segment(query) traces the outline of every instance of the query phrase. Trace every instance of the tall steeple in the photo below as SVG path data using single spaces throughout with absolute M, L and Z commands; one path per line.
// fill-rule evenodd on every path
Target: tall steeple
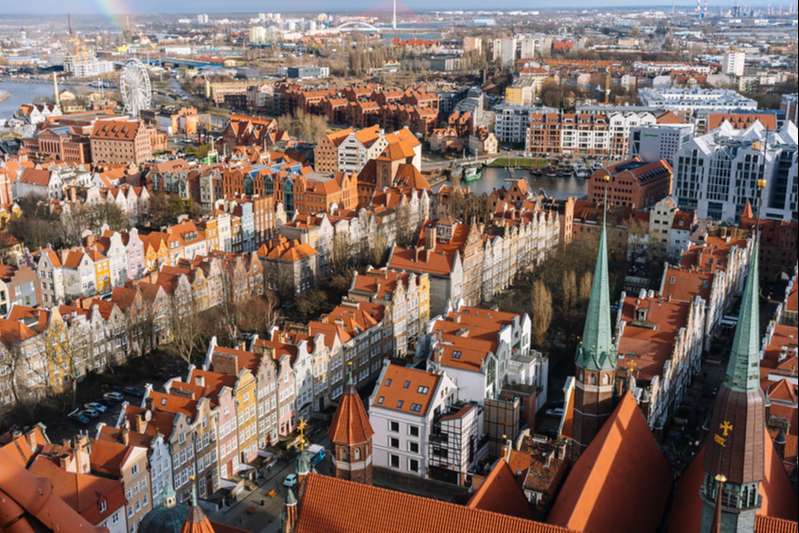
M 712 531 L 716 499 L 720 489 L 722 502 L 718 530 L 724 533 L 753 531 L 756 512 L 761 504 L 759 486 L 764 477 L 765 413 L 763 393 L 759 383 L 759 356 L 760 342 L 758 266 L 759 238 L 756 234 L 751 252 L 749 270 L 742 296 L 739 318 L 732 345 L 726 375 L 715 402 L 705 453 L 705 478 L 701 491 L 703 506 L 702 532 Z
M 608 270 L 606 223 L 606 214 L 603 212 L 603 220 L 599 239 L 598 252 L 594 270 L 590 297 L 585 320 L 582 339 L 577 351 L 577 366 L 588 369 L 598 370 L 607 369 L 615 369 L 616 361 L 615 348 L 612 341 L 612 331 L 610 315 L 609 279 Z
M 603 217 L 589 303 L 586 314 L 582 339 L 577 349 L 575 365 L 576 369 L 574 396 L 574 437 L 579 446 L 578 452 L 588 446 L 605 421 L 610 415 L 614 406 L 613 386 L 615 381 L 616 351 L 612 339 L 607 251 L 606 214 L 607 197 L 603 207 Z

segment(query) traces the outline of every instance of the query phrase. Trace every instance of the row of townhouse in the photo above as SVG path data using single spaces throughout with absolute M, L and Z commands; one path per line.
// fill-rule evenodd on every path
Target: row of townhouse
M 191 261 L 196 258 L 219 252 L 250 252 L 255 249 L 252 235 L 248 236 L 249 244 L 245 246 L 236 246 L 243 229 L 238 224 L 240 218 L 220 211 L 199 221 L 187 220 L 158 231 L 140 234 L 136 228 L 119 232 L 106 229 L 98 236 L 91 234 L 84 238 L 84 246 L 62 250 L 55 250 L 49 247 L 40 249 L 35 255 L 36 271 L 41 287 L 41 303 L 46 306 L 54 306 L 76 298 L 107 294 L 130 281 L 140 279 L 148 272 L 155 272 L 165 266 L 175 266 L 184 260 Z
M 690 243 L 677 265 L 666 264 L 658 293 L 665 299 L 691 303 L 696 296 L 700 296 L 705 306 L 703 331 L 704 349 L 708 349 L 724 322 L 724 317 L 743 288 L 752 239 L 744 235 L 726 234 L 726 228 L 721 228 L 713 234 L 708 234 L 701 243 Z
M 184 316 L 216 307 L 227 301 L 239 302 L 264 292 L 264 267 L 255 255 L 214 252 L 206 257 L 195 257 L 192 261 L 184 260 L 113 289 L 107 298 L 78 298 L 69 303 L 48 308 L 14 305 L 6 319 L 0 319 L 0 404 L 6 406 L 59 392 L 74 381 L 79 380 L 89 372 L 120 364 L 130 357 L 147 353 L 162 343 L 170 342 L 174 326 Z
M 455 222 L 448 218 L 427 222 L 420 234 L 416 248 L 392 247 L 388 263 L 389 268 L 422 274 L 426 273 L 430 276 L 431 310 L 432 315 L 443 313 L 448 307 L 454 307 L 462 299 L 467 304 L 477 304 L 483 301 L 491 301 L 503 290 L 510 286 L 517 275 L 538 265 L 560 243 L 560 222 L 556 213 L 539 209 L 533 205 L 517 210 L 504 204 L 499 205 L 487 228 L 480 224 Z
M 701 358 L 704 346 L 706 303 L 700 295 L 694 295 L 690 301 L 665 298 L 660 294 L 642 289 L 637 296 L 628 295 L 623 291 L 620 299 L 616 325 L 617 362 L 616 385 L 619 392 L 630 389 L 653 431 L 662 432 L 667 422 L 684 399 L 691 381 L 701 371 Z
M 136 228 L 123 232 L 104 231 L 100 237 L 90 235 L 86 240 L 84 246 L 71 249 L 57 250 L 48 247 L 40 250 L 35 263 L 42 290 L 42 305 L 53 306 L 76 298 L 108 293 L 113 289 L 142 276 L 145 271 L 145 259 L 144 244 Z

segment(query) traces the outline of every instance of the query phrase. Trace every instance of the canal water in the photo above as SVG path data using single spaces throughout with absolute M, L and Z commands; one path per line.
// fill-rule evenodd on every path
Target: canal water
M 0 102 L 0 120 L 8 119 L 13 115 L 21 104 L 28 103 L 37 103 L 53 97 L 53 89 L 52 84 L 42 83 L 19 82 L 15 81 L 0 80 L 0 92 L 8 93 L 8 97 Z
M 503 187 L 510 188 L 512 181 L 522 178 L 526 178 L 530 186 L 530 192 L 537 193 L 542 190 L 549 196 L 559 199 L 564 199 L 570 196 L 579 198 L 586 195 L 587 189 L 587 180 L 571 176 L 562 176 L 554 177 L 533 175 L 529 171 L 516 169 L 510 170 L 503 168 L 496 168 L 488 167 L 483 169 L 481 179 L 466 184 L 474 193 L 489 193 L 493 190 Z

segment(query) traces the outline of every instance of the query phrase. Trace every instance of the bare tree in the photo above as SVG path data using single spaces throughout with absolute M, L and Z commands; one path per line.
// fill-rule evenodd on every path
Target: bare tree
M 579 291 L 579 299 L 580 305 L 584 305 L 590 298 L 593 278 L 593 275 L 591 271 L 585 271 L 580 280 Z
M 565 315 L 571 315 L 576 306 L 577 300 L 577 288 L 576 275 L 574 270 L 563 271 L 562 278 L 562 308 Z
M 170 322 L 172 337 L 172 341 L 177 355 L 189 365 L 192 363 L 192 359 L 195 349 L 202 334 L 201 322 L 192 296 L 186 305 L 174 304 L 170 306 Z
M 379 227 L 374 236 L 369 254 L 369 258 L 372 265 L 376 267 L 382 265 L 387 247 L 387 238 L 383 229 Z
M 73 341 L 67 328 L 63 321 L 53 321 L 43 334 L 43 345 L 46 362 L 45 372 L 48 376 L 47 381 L 49 392 L 62 392 L 65 385 L 69 385 L 71 396 L 71 407 L 75 406 L 77 399 L 77 384 L 79 379 L 86 374 L 86 363 L 80 356 L 84 351 L 80 349 L 79 343 Z
M 547 333 L 552 319 L 552 295 L 542 280 L 536 280 L 533 285 L 531 297 L 532 303 L 532 334 L 535 342 L 539 347 L 545 342 Z
M 6 376 L 3 381 L 10 391 L 14 405 L 18 404 L 22 399 L 22 393 L 18 379 L 18 371 L 21 367 L 22 353 L 19 343 L 14 343 L 10 345 L 4 344 L 0 349 L 0 375 Z

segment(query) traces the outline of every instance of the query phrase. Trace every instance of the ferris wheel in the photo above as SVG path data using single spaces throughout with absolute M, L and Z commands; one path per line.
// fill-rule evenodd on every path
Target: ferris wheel
M 149 76 L 145 67 L 139 59 L 130 59 L 126 63 L 121 72 L 119 83 L 119 88 L 121 96 L 126 112 L 135 117 L 139 117 L 141 111 L 149 108 L 151 104 L 152 96 L 151 86 Z

